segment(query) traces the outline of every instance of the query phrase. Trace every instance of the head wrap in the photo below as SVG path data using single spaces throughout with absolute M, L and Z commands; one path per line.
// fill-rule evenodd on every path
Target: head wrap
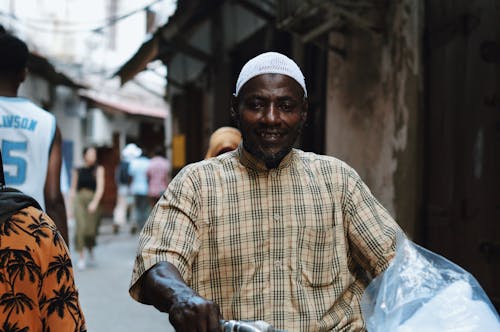
M 240 90 L 244 84 L 254 77 L 264 74 L 281 74 L 289 76 L 297 82 L 303 89 L 305 98 L 307 97 L 307 93 L 304 76 L 298 66 L 293 60 L 282 54 L 275 52 L 266 52 L 268 53 L 263 53 L 249 60 L 242 68 L 237 81 L 234 95 L 237 96 Z
M 219 155 L 221 151 L 228 150 L 235 150 L 240 143 L 242 138 L 239 130 L 235 128 L 231 127 L 221 127 L 212 134 L 210 138 L 209 147 L 205 159 L 207 159 Z

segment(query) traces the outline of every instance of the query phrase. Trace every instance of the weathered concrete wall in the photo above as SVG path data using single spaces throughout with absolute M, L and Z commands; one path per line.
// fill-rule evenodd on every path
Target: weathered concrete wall
M 421 43 L 423 15 L 422 1 L 414 0 L 389 1 L 389 8 L 383 13 L 386 26 L 385 31 L 379 35 L 360 29 L 351 28 L 343 35 L 331 34 L 330 43 L 346 48 L 347 56 L 343 59 L 333 53 L 329 58 L 327 99 L 326 144 L 326 153 L 340 158 L 355 168 L 371 189 L 374 194 L 391 213 L 411 237 L 417 230 L 421 191 L 420 185 L 422 169 L 421 147 L 422 141 L 421 124 L 422 120 L 421 111 Z

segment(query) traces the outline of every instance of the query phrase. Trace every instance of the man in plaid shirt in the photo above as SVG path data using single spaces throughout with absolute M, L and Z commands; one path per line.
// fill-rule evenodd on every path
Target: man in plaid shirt
M 168 313 L 172 325 L 179 331 L 220 331 L 220 320 L 264 320 L 277 328 L 289 331 L 365 331 L 360 308 L 360 299 L 369 280 L 385 270 L 394 255 L 396 237 L 401 230 L 387 212 L 374 197 L 355 171 L 337 158 L 304 152 L 292 147 L 300 133 L 307 116 L 307 92 L 304 77 L 295 62 L 280 53 L 268 52 L 251 59 L 242 69 L 237 82 L 232 111 L 242 133 L 243 141 L 236 150 L 186 167 L 177 175 L 155 207 L 142 231 L 130 289 L 131 296 L 143 303 L 154 305 L 158 310 Z

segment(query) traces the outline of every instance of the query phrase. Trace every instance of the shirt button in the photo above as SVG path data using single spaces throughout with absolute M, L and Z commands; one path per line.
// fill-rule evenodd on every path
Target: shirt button
M 275 268 L 278 270 L 282 270 L 282 264 L 281 260 L 276 260 L 275 263 Z
M 280 220 L 280 215 L 278 214 L 274 214 L 273 217 L 274 221 L 279 222 Z

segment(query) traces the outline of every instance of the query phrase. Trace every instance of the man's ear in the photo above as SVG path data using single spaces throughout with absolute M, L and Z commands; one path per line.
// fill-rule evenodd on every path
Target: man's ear
M 238 97 L 233 95 L 231 99 L 231 103 L 230 112 L 232 120 L 239 126 L 239 118 L 238 101 Z
M 301 115 L 303 123 L 306 123 L 308 111 L 308 103 L 307 98 L 304 98 L 302 108 Z

